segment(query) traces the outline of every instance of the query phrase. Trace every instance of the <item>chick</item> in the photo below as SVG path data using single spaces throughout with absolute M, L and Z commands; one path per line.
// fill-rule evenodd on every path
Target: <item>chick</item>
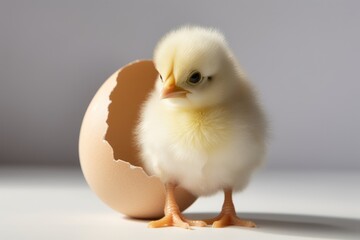
M 211 223 L 213 227 L 221 227 L 232 225 L 255 227 L 254 223 L 237 217 L 232 198 L 232 192 L 241 190 L 246 186 L 253 171 L 263 160 L 266 148 L 266 123 L 264 114 L 258 103 L 253 88 L 245 77 L 222 35 L 214 29 L 190 26 L 186 26 L 171 32 L 161 39 L 154 51 L 154 62 L 159 75 L 153 90 L 144 104 L 141 111 L 139 123 L 136 130 L 137 140 L 140 150 L 142 161 L 147 172 L 160 178 L 165 185 L 167 193 L 164 214 L 164 218 L 149 223 L 149 227 L 177 226 L 185 228 L 192 226 L 204 226 Z M 181 214 L 174 197 L 174 190 L 178 185 L 197 196 L 214 194 L 220 190 L 224 191 L 225 198 L 222 210 L 218 217 L 204 221 L 188 220 Z

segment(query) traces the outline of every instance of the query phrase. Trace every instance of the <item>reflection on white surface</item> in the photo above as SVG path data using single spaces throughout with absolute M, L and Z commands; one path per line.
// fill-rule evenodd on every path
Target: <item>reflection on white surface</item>
M 360 181 L 360 173 L 355 171 L 339 172 L 298 171 L 275 171 L 261 172 L 254 176 L 252 183 L 243 193 L 239 193 L 234 196 L 234 202 L 241 217 L 254 220 L 259 228 L 251 229 L 232 227 L 222 229 L 202 228 L 195 228 L 194 232 L 175 228 L 151 229 L 146 228 L 147 221 L 130 219 L 114 211 L 101 202 L 87 186 L 80 171 L 71 169 L 21 169 L 0 167 L 0 239 L 133 239 L 276 239 L 360 239 L 360 193 L 357 186 Z M 222 193 L 214 196 L 205 198 L 199 198 L 185 213 L 189 218 L 208 218 L 217 214 L 221 207 L 222 201 Z

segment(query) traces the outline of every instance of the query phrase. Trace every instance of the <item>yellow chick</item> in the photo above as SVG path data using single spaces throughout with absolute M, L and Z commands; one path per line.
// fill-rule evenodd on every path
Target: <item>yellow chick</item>
M 142 109 L 139 123 L 136 130 L 137 139 L 144 166 L 148 173 L 158 176 L 165 184 L 167 192 L 166 196 L 165 215 L 162 219 L 150 222 L 148 227 L 176 226 L 186 228 L 193 226 L 204 226 L 211 223 L 213 227 L 221 227 L 232 225 L 251 227 L 256 226 L 253 222 L 238 218 L 232 200 L 232 192 L 241 190 L 246 186 L 253 171 L 263 160 L 266 148 L 266 123 L 264 114 L 258 103 L 252 86 L 246 79 L 228 46 L 222 34 L 213 29 L 198 27 L 187 26 L 171 32 L 161 39 L 154 52 L 154 62 L 159 75 L 153 90 L 144 104 Z M 222 210 L 219 216 L 213 219 L 201 221 L 187 219 L 181 214 L 174 197 L 174 190 L 178 185 L 197 196 L 214 194 L 220 190 L 224 191 L 225 198 Z

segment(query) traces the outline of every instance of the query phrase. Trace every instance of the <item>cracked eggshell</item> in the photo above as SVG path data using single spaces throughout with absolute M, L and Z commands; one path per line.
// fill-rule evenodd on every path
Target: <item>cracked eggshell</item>
M 79 154 L 81 167 L 86 180 L 92 190 L 97 194 L 99 198 L 112 208 L 128 216 L 138 218 L 156 218 L 162 216 L 165 202 L 165 187 L 158 177 L 147 175 L 141 165 L 134 137 L 134 129 L 138 121 L 139 110 L 153 86 L 158 74 L 152 61 L 136 61 L 120 69 L 105 81 L 92 100 L 87 110 L 82 123 L 79 140 Z M 177 188 L 175 193 L 177 201 L 181 210 L 185 209 L 195 201 L 195 197 L 183 189 Z

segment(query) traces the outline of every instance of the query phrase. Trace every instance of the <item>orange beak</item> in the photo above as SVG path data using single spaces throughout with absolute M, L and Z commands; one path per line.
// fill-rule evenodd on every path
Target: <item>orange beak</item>
M 173 76 L 171 74 L 169 78 L 165 80 L 162 91 L 161 96 L 162 99 L 169 98 L 174 98 L 185 97 L 188 92 L 189 91 L 184 90 L 184 89 L 177 86 L 176 86 L 174 77 Z

